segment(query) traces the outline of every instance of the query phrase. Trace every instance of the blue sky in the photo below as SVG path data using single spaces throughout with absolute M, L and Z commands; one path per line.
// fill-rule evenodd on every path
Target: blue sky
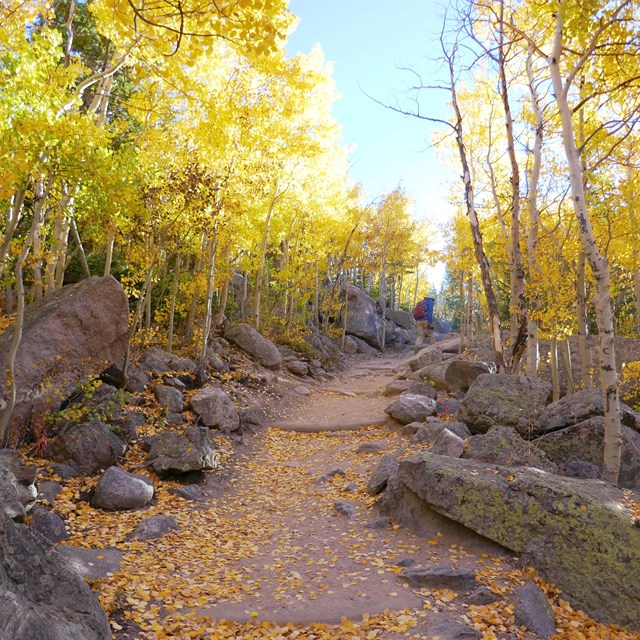
M 439 51 L 438 36 L 441 24 L 439 4 L 431 0 L 396 0 L 392 3 L 380 0 L 291 0 L 289 6 L 300 22 L 295 32 L 290 36 L 287 49 L 289 54 L 307 53 L 315 43 L 320 43 L 328 60 L 334 63 L 334 76 L 341 99 L 334 105 L 334 115 L 342 126 L 345 144 L 354 144 L 356 148 L 351 157 L 351 178 L 362 183 L 370 197 L 389 192 L 401 182 L 416 202 L 415 216 L 420 219 L 430 218 L 440 222 L 446 215 L 447 182 L 459 180 L 458 176 L 444 171 L 430 146 L 432 125 L 427 122 L 392 112 L 375 103 L 363 91 L 385 103 L 395 104 L 408 84 L 414 81 L 411 75 L 399 70 L 400 65 L 426 70 L 429 58 L 437 58 Z M 421 108 L 426 108 L 437 117 L 447 117 L 445 96 L 433 93 L 424 101 Z

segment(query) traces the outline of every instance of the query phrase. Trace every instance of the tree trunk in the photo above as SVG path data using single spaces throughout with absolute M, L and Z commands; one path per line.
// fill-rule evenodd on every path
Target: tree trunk
M 563 339 L 560 343 L 560 352 L 567 377 L 567 394 L 573 394 L 575 391 L 575 386 L 573 378 L 573 370 L 571 358 L 570 346 L 567 339 Z
M 175 310 L 177 297 L 179 286 L 181 263 L 181 254 L 178 250 L 174 267 L 174 275 L 171 296 L 168 323 L 169 321 L 167 340 L 167 349 L 171 354 L 173 343 Z
M 8 213 L 7 225 L 0 242 L 0 277 L 2 277 L 6 258 L 9 252 L 11 241 L 20 220 L 24 200 L 26 193 L 26 189 L 20 189 L 13 195 Z
M 115 232 L 110 232 L 107 238 L 106 250 L 105 263 L 103 275 L 106 276 L 110 274 L 111 270 L 115 238 Z
M 209 336 L 211 330 L 213 311 L 212 307 L 214 290 L 215 266 L 215 262 L 218 239 L 218 234 L 216 229 L 214 228 L 211 238 L 208 239 L 207 247 L 208 261 L 207 284 L 202 340 L 199 353 L 197 370 L 201 379 L 203 378 L 206 361 Z
M 588 388 L 593 386 L 592 373 L 592 354 L 588 336 L 589 335 L 587 319 L 586 290 L 585 257 L 583 250 L 579 254 L 577 263 L 576 298 L 577 323 L 578 333 L 578 345 L 580 356 L 582 375 L 582 382 L 584 387 Z
M 223 284 L 220 294 L 219 307 L 214 317 L 213 322 L 213 326 L 214 328 L 218 327 L 223 324 L 225 316 L 228 299 L 229 288 L 230 286 L 230 282 L 229 278 L 226 278 Z
M 199 297 L 199 277 L 203 268 L 203 259 L 202 257 L 206 249 L 206 241 L 205 236 L 203 233 L 201 237 L 200 249 L 195 260 L 194 273 L 194 288 L 192 293 L 190 306 L 186 321 L 185 334 L 187 340 L 192 340 L 197 312 Z
M 483 248 L 483 240 L 474 204 L 474 195 L 470 169 L 464 144 L 462 121 L 462 115 L 459 108 L 455 83 L 456 76 L 452 56 L 449 60 L 450 82 L 450 90 L 455 117 L 455 123 L 456 140 L 463 172 L 462 176 L 464 185 L 466 207 L 471 229 L 476 259 L 480 268 L 483 286 L 491 323 L 495 360 L 498 371 L 504 371 L 505 367 L 502 344 L 501 325 L 496 297 L 494 292 L 489 263 Z
M 552 401 L 555 402 L 560 399 L 560 386 L 558 364 L 558 343 L 557 338 L 554 334 L 550 342 L 549 361 L 550 365 L 552 388 Z
M 84 277 L 89 279 L 91 276 L 90 270 L 84 249 L 76 224 L 75 219 L 71 219 L 71 229 L 76 246 L 78 249 L 80 261 Z
M 622 444 L 620 407 L 616 362 L 613 317 L 611 303 L 609 265 L 597 246 L 587 206 L 583 182 L 583 176 L 579 153 L 575 143 L 572 118 L 572 110 L 568 102 L 569 84 L 564 85 L 561 70 L 559 65 L 562 53 L 562 32 L 563 24 L 561 7 L 556 7 L 556 27 L 553 52 L 548 62 L 557 107 L 561 118 L 563 143 L 568 164 L 572 198 L 585 257 L 592 271 L 595 283 L 595 294 L 594 298 L 598 328 L 599 347 L 598 352 L 601 387 L 604 405 L 605 429 L 605 438 L 603 468 L 604 479 L 611 484 L 617 484 L 620 468 Z

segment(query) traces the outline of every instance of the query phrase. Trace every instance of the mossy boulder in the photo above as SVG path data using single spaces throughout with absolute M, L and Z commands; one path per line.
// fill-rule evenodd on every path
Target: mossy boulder
M 637 572 L 640 565 L 640 530 L 621 490 L 598 480 L 575 480 L 527 468 L 505 467 L 435 455 L 424 452 L 400 461 L 397 480 L 434 510 L 519 554 L 546 579 L 556 584 L 571 603 L 602 621 L 640 630 L 640 583 Z
M 523 437 L 530 438 L 545 406 L 551 387 L 548 382 L 533 378 L 502 374 L 484 374 L 477 376 L 462 402 L 458 412 L 459 419 L 466 423 L 472 433 L 485 433 L 496 424 L 513 428 Z

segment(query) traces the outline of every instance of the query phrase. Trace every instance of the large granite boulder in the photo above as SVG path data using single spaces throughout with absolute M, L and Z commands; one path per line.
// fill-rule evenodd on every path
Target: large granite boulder
M 421 421 L 435 414 L 436 405 L 435 400 L 426 396 L 409 393 L 403 393 L 389 405 L 385 408 L 385 412 L 393 418 L 402 424 L 407 424 Z
M 143 476 L 130 473 L 114 465 L 105 471 L 97 485 L 92 502 L 92 506 L 109 511 L 139 509 L 150 503 L 154 494 L 153 484 Z
M 448 361 L 440 361 L 425 366 L 411 373 L 407 378 L 411 380 L 420 380 L 434 387 L 439 390 L 448 390 L 448 385 L 445 376 L 448 365 Z
M 209 427 L 215 427 L 227 432 L 236 431 L 240 426 L 240 419 L 236 408 L 233 402 L 226 392 L 221 388 L 208 385 L 202 389 L 191 398 L 191 405 L 194 411 L 200 418 L 203 424 Z
M 559 468 L 559 473 L 573 477 L 601 477 L 603 462 L 605 421 L 603 417 L 596 416 L 567 428 L 547 434 L 530 443 L 546 454 Z M 622 453 L 619 480 L 619 486 L 634 489 L 640 491 L 640 433 L 622 425 Z
M 255 328 L 245 323 L 229 324 L 225 329 L 225 337 L 229 340 L 254 357 L 258 359 L 259 363 L 268 368 L 281 368 L 283 361 L 282 355 L 275 344 L 260 334 Z
M 125 446 L 122 440 L 97 418 L 93 418 L 87 422 L 69 425 L 63 428 L 49 444 L 46 450 L 46 457 L 54 461 L 71 465 L 82 475 L 90 475 L 114 465 L 125 452 Z
M 570 602 L 599 620 L 640 630 L 640 583 L 637 572 L 640 561 L 640 532 L 622 490 L 597 480 L 575 480 L 522 467 L 504 467 L 472 461 L 420 453 L 400 461 L 397 480 L 435 511 L 522 555 L 523 560 L 536 568 L 544 578 L 556 584 Z
M 29 417 L 51 411 L 82 382 L 91 376 L 98 375 L 108 367 L 122 359 L 126 350 L 128 322 L 128 300 L 122 287 L 112 276 L 88 278 L 75 285 L 65 286 L 42 300 L 27 306 L 22 337 L 15 359 L 16 383 L 17 392 L 11 427 L 12 438 L 21 435 L 26 430 Z M 0 371 L 6 372 L 13 333 L 12 328 L 0 336 Z M 9 390 L 5 375 L 0 377 L 0 409 L 6 406 Z
M 442 360 L 442 343 L 425 346 L 415 355 L 406 362 L 411 370 L 412 371 L 417 371 L 429 365 L 436 363 L 440 363 Z
M 464 398 L 458 411 L 458 417 L 466 423 L 472 433 L 485 433 L 494 425 L 510 426 L 516 429 L 521 436 L 530 438 L 544 408 L 551 388 L 549 383 L 538 379 L 504 374 L 482 374 L 477 377 Z
M 491 373 L 491 369 L 486 363 L 479 361 L 471 361 L 459 359 L 454 359 L 450 361 L 445 373 L 445 379 L 450 389 L 455 390 L 467 391 L 478 376 L 484 373 Z
M 346 333 L 353 336 L 360 338 L 370 345 L 376 348 L 381 348 L 382 322 L 382 318 L 378 310 L 376 301 L 370 296 L 353 285 L 345 285 L 341 292 L 341 297 L 346 299 Z
M 566 396 L 548 405 L 541 413 L 535 429 L 535 434 L 540 435 L 566 428 L 586 420 L 592 417 L 604 415 L 604 405 L 600 388 L 590 387 Z M 640 433 L 640 414 L 624 403 L 621 403 L 621 417 L 622 423 Z
M 357 350 L 356 353 L 367 355 L 376 355 L 379 353 L 378 349 L 371 346 L 365 341 L 355 336 L 351 336 L 351 339 L 355 342 Z
M 110 640 L 112 636 L 107 616 L 100 606 L 97 596 L 80 576 L 70 569 L 66 561 L 46 539 L 34 533 L 25 525 L 15 523 L 0 512 L 0 639 L 13 640 Z
M 505 466 L 529 466 L 553 473 L 557 472 L 557 466 L 547 456 L 542 449 L 523 439 L 513 428 L 497 425 L 490 428 L 486 434 L 475 435 L 467 439 L 464 453 L 461 457 L 488 463 L 499 464 Z
M 171 474 L 182 474 L 194 471 L 201 471 L 214 469 L 217 465 L 217 455 L 207 427 L 190 426 L 185 429 L 184 433 L 180 434 L 176 432 L 166 432 L 151 438 L 149 442 L 150 447 L 145 465 L 150 466 L 159 476 Z

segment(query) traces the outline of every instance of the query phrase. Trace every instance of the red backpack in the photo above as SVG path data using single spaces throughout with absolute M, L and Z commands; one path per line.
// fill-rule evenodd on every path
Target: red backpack
M 424 300 L 420 300 L 415 306 L 413 310 L 413 315 L 414 319 L 419 320 L 424 319 L 426 315 L 426 312 Z

